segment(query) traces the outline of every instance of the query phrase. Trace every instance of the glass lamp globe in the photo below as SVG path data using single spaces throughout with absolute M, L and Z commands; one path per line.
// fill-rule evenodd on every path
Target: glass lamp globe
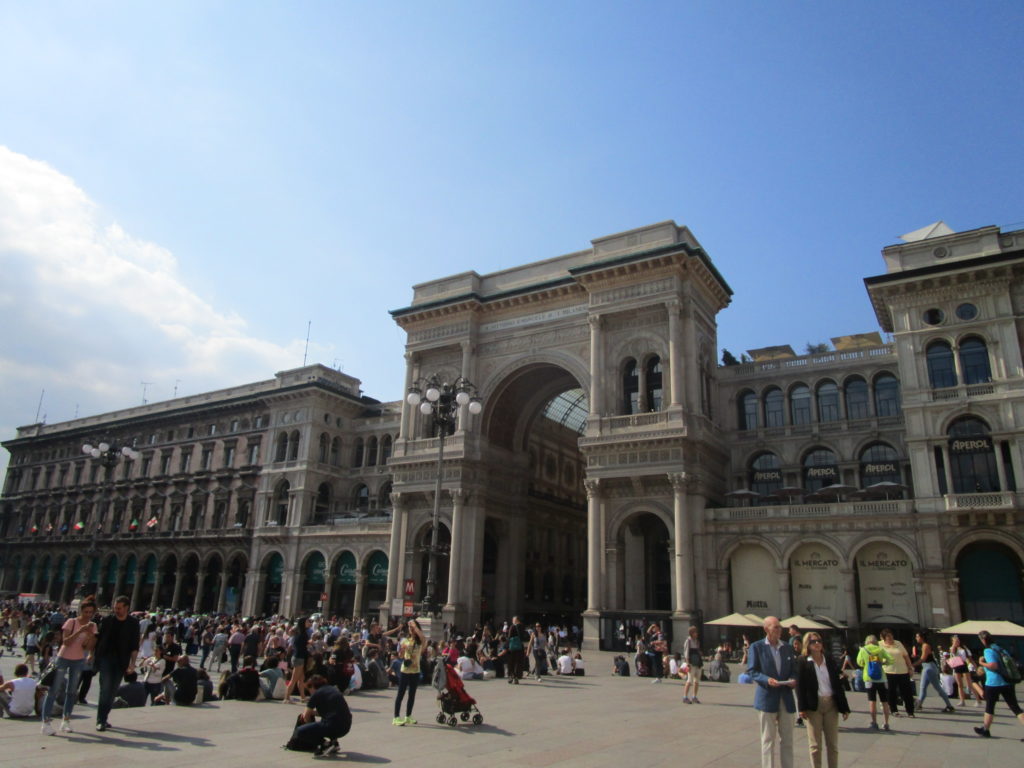
M 100 449 L 95 447 L 91 449 L 90 454 L 94 459 L 99 457 L 101 455 L 101 451 L 99 450 Z
M 470 413 L 475 415 L 479 414 L 482 410 L 482 402 L 478 399 L 472 399 L 469 404 L 468 409 Z
M 409 391 L 406 399 L 409 404 L 415 406 L 421 402 L 422 398 L 421 394 L 419 390 L 414 389 Z
M 92 453 L 93 447 L 91 444 L 87 443 L 82 445 L 82 453 L 88 455 Z
M 110 445 L 105 442 L 100 442 L 97 447 L 101 453 L 106 453 L 110 449 Z
M 456 402 L 461 406 L 466 405 L 470 400 L 470 396 L 465 390 L 460 390 L 456 395 Z
M 424 415 L 428 415 L 432 412 L 432 408 L 430 402 L 425 401 L 420 404 L 420 410 Z
M 426 398 L 431 402 L 436 402 L 440 397 L 440 390 L 436 387 L 432 386 L 426 390 Z

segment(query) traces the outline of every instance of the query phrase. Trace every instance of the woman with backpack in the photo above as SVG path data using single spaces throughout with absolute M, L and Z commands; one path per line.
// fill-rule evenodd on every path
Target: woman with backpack
M 921 671 L 917 708 L 922 710 L 927 691 L 927 687 L 932 686 L 938 692 L 945 705 L 944 712 L 949 713 L 955 712 L 948 697 L 939 682 L 939 670 L 933 649 L 927 639 L 927 634 L 923 630 L 916 633 L 916 641 L 918 645 L 918 659 L 917 664 Z
M 399 643 L 398 655 L 401 660 L 398 684 L 398 690 L 395 702 L 393 724 L 398 726 L 413 725 L 417 722 L 412 716 L 416 692 L 421 677 L 420 662 L 425 643 L 425 638 L 416 619 L 409 619 L 406 625 L 406 634 Z M 404 718 L 400 716 L 402 702 L 407 693 L 406 714 Z
M 1024 726 L 1024 712 L 1017 702 L 1014 685 L 1022 678 L 1015 661 L 1012 657 L 992 641 L 991 633 L 983 630 L 978 634 L 983 647 L 983 657 L 978 662 L 985 670 L 985 713 L 982 726 L 973 729 L 981 737 L 991 737 L 990 728 L 993 720 L 995 704 L 1001 696 L 1020 723 Z

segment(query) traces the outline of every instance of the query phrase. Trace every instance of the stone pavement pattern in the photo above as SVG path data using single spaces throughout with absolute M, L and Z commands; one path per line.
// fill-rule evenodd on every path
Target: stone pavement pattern
M 276 702 L 214 702 L 191 708 L 168 707 L 116 710 L 111 713 L 112 731 L 96 734 L 94 706 L 75 707 L 73 735 L 40 736 L 38 721 L 0 720 L 0 766 L 18 768 L 74 766 L 111 768 L 121 761 L 150 768 L 206 764 L 212 759 L 219 768 L 307 765 L 317 762 L 362 765 L 460 766 L 539 766 L 641 768 L 648 766 L 721 766 L 725 768 L 756 768 L 761 764 L 751 686 L 702 684 L 700 705 L 682 705 L 682 683 L 652 684 L 647 678 L 617 678 L 610 674 L 612 654 L 590 653 L 586 678 L 549 677 L 512 687 L 500 680 L 467 683 L 486 720 L 481 727 L 437 725 L 433 688 L 420 687 L 415 708 L 416 726 L 391 726 L 394 691 L 359 692 L 348 699 L 354 718 L 353 729 L 341 743 L 341 757 L 313 762 L 311 755 L 281 750 L 300 707 Z M 1000 704 L 990 740 L 976 737 L 971 728 L 981 723 L 981 711 L 971 705 L 947 715 L 930 706 L 916 720 L 894 719 L 894 733 L 868 731 L 865 695 L 852 694 L 853 713 L 840 734 L 841 765 L 901 768 L 988 765 L 1006 768 L 1024 765 L 1024 730 Z M 795 738 L 795 766 L 809 766 L 805 730 L 798 727 Z M 8 680 L 18 658 L 0 658 L 0 668 Z M 89 699 L 94 701 L 99 689 L 95 680 Z

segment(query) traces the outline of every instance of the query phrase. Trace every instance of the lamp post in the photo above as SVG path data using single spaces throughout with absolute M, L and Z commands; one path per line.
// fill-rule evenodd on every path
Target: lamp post
M 105 475 L 109 476 L 115 466 L 122 460 L 133 461 L 139 458 L 140 454 L 129 445 L 118 445 L 112 441 L 102 440 L 95 445 L 87 442 L 81 446 L 82 453 L 90 457 L 104 467 Z M 103 518 L 99 518 L 93 528 L 91 540 L 86 553 L 95 559 L 98 553 L 98 535 Z M 80 596 L 84 596 L 84 583 L 78 587 Z M 100 573 L 98 588 L 101 586 L 104 574 Z M 107 498 L 109 503 L 111 495 L 108 490 Z
M 459 408 L 466 405 L 470 414 L 479 414 L 482 410 L 482 401 L 475 386 L 465 378 L 459 377 L 452 383 L 445 382 L 436 374 L 427 379 L 421 379 L 410 388 L 406 399 L 409 404 L 418 408 L 421 413 L 430 417 L 438 429 L 439 436 L 434 501 L 433 505 L 430 544 L 423 549 L 428 556 L 428 568 L 421 613 L 437 617 L 440 606 L 436 594 L 437 572 L 437 559 L 442 549 L 438 542 L 440 504 L 443 476 L 443 461 L 445 437 L 455 425 Z

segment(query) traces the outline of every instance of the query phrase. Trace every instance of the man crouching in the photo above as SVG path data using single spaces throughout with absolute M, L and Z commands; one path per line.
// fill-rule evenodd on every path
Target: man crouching
M 352 716 L 341 692 L 321 675 L 315 675 L 305 682 L 310 694 L 307 707 L 299 717 L 291 738 L 284 748 L 291 750 L 313 752 L 316 756 L 337 754 L 340 750 L 338 740 L 346 735 L 351 728 Z M 320 718 L 318 723 L 315 717 L 319 714 Z

